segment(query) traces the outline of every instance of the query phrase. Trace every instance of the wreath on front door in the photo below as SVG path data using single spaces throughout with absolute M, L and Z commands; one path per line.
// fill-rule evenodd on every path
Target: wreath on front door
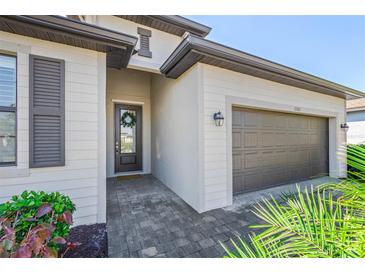
M 133 128 L 136 124 L 136 117 L 132 112 L 126 111 L 125 111 L 122 116 L 120 120 L 122 126 L 127 127 Z

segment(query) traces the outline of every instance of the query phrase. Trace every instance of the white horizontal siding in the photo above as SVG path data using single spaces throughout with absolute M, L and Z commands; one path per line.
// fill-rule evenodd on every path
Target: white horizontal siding
M 74 217 L 76 225 L 96 222 L 98 210 L 98 99 L 98 54 L 92 51 L 6 33 L 0 31 L 0 40 L 22 45 L 29 50 L 17 53 L 18 61 L 18 100 L 17 104 L 18 108 L 17 132 L 18 160 L 17 167 L 0 167 L 0 202 L 6 201 L 13 195 L 19 194 L 25 190 L 31 190 L 51 192 L 58 191 L 69 196 L 76 205 L 77 210 Z M 10 176 L 10 178 L 6 178 L 6 172 L 14 174 L 13 169 L 29 169 L 29 61 L 29 54 L 37 55 L 65 60 L 65 142 L 66 162 L 64 167 L 57 167 L 30 169 L 27 176 L 23 177 Z
M 269 103 L 286 104 L 303 108 L 313 108 L 335 113 L 341 113 L 339 119 L 344 121 L 344 100 L 337 98 L 285 85 L 239 73 L 223 69 L 208 65 L 202 65 L 203 69 L 203 99 L 204 143 L 204 210 L 208 210 L 225 206 L 230 202 L 227 179 L 228 175 L 227 171 L 233 167 L 228 166 L 227 151 L 227 131 L 232 129 L 227 128 L 227 119 L 223 127 L 216 127 L 213 118 L 213 114 L 220 110 L 226 118 L 227 111 L 226 106 L 227 97 L 233 97 L 265 101 Z M 343 138 L 340 131 L 336 131 L 340 139 Z
M 97 91 L 97 87 L 94 85 L 87 83 L 81 83 L 69 82 L 67 86 L 65 87 L 66 91 L 76 92 L 81 93 L 94 95 Z
M 205 189 L 207 194 L 209 195 L 211 193 L 221 193 L 226 191 L 226 188 L 220 181 L 216 184 L 211 184 L 207 185 Z M 225 178 L 220 178 L 223 180 L 225 180 Z
M 356 115 L 361 117 L 355 117 L 357 118 L 352 120 L 352 119 L 355 113 L 348 113 L 348 119 L 349 129 L 347 133 L 347 142 L 350 144 L 364 144 L 365 142 L 365 112 L 361 112 L 362 116 L 358 115 Z
M 96 94 L 84 94 L 84 93 L 71 90 L 68 91 L 70 92 L 66 92 L 66 96 L 65 101 L 67 102 L 78 103 L 82 103 L 97 104 L 97 96 L 94 95 Z
M 70 121 L 65 125 L 66 131 L 66 132 L 69 131 L 97 131 L 97 122 L 90 122 L 82 121 L 84 122 L 76 121 Z M 67 117 L 67 114 L 66 115 Z
M 67 138 L 71 139 L 75 141 L 95 141 L 97 140 L 97 136 L 94 133 L 94 131 L 68 131 L 66 134 Z
M 66 66 L 66 71 L 69 72 L 79 73 L 92 75 L 95 76 L 97 75 L 97 69 L 95 66 L 91 66 L 86 64 L 74 63 L 69 63 L 67 67 Z
M 77 177 L 67 180 L 65 179 L 61 181 L 55 178 L 47 180 L 39 181 L 35 180 L 26 184 L 26 188 L 27 187 L 35 188 L 41 190 L 46 185 L 44 184 L 49 184 L 48 189 L 73 189 L 83 187 L 96 186 L 97 182 L 94 176 L 92 175 L 88 178 L 84 178 L 80 179 L 76 178 Z M 2 192 L 1 193 L 2 197 L 9 196 L 16 191 L 19 187 L 19 185 L 25 185 L 22 180 L 15 180 L 12 178 L 6 181 L 1 187 Z
M 87 113 L 97 113 L 97 103 L 89 103 L 81 102 L 67 101 L 65 106 L 66 110 L 66 112 L 71 111 L 77 111 Z
M 22 185 L 26 188 L 28 188 L 28 185 L 34 183 L 42 183 L 62 181 L 71 180 L 75 180 L 95 178 L 97 173 L 95 168 L 85 168 L 85 167 L 78 169 L 72 169 L 71 167 L 67 168 L 57 167 L 52 168 L 41 168 L 44 170 L 38 169 L 39 170 L 34 169 L 30 169 L 30 175 L 28 178 L 24 177 L 20 178 L 13 178 L 1 179 L 1 187 L 5 185 Z M 47 177 L 44 175 L 46 174 L 50 175 Z M 21 192 L 20 188 L 17 192 Z M 24 183 L 25 179 L 28 182 Z

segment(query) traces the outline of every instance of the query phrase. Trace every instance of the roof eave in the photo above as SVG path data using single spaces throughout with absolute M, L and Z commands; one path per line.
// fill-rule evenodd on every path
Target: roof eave
M 164 21 L 168 23 L 176 25 L 184 29 L 186 29 L 186 31 L 191 33 L 200 37 L 205 37 L 210 33 L 211 29 L 211 28 L 207 26 L 181 16 L 175 15 L 152 15 L 149 17 L 155 18 L 159 20 Z
M 115 16 L 127 20 L 156 29 L 175 35 L 179 36 L 183 36 L 185 32 L 191 33 L 200 37 L 206 37 L 212 29 L 207 26 L 197 22 L 178 15 L 114 15 Z
M 160 68 L 161 72 L 170 78 L 177 78 L 191 66 L 198 62 L 209 64 L 209 60 L 221 63 L 220 67 L 280 83 L 310 90 L 333 96 L 344 98 L 365 97 L 364 93 L 311 75 L 252 55 L 222 45 L 193 35 L 188 35 L 179 45 Z
M 113 55 L 121 59 L 114 63 L 117 68 L 126 67 L 132 54 L 138 38 L 130 35 L 114 31 L 97 26 L 74 20 L 60 16 L 29 16 L 15 15 L 13 16 L 0 16 L 0 31 L 4 31 L 40 39 L 98 51 L 105 52 L 109 55 Z M 55 35 L 47 35 L 51 33 Z

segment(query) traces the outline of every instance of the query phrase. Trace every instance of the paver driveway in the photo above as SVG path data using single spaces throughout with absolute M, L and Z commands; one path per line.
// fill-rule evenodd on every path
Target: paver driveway
M 152 176 L 148 175 L 134 179 L 125 180 L 109 179 L 107 187 L 107 222 L 109 257 L 222 257 L 225 253 L 218 241 L 229 244 L 229 239 L 234 238 L 238 235 L 246 235 L 250 230 L 247 225 L 258 223 L 258 219 L 250 212 L 248 208 L 243 206 L 237 210 L 218 209 L 199 214 L 174 193 Z

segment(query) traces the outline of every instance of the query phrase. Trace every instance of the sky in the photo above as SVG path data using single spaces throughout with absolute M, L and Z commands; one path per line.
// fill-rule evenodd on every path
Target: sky
M 355 89 L 365 92 L 365 16 L 184 16 L 213 28 L 207 38 L 208 39 L 232 47 L 263 58 L 276 62 Z

